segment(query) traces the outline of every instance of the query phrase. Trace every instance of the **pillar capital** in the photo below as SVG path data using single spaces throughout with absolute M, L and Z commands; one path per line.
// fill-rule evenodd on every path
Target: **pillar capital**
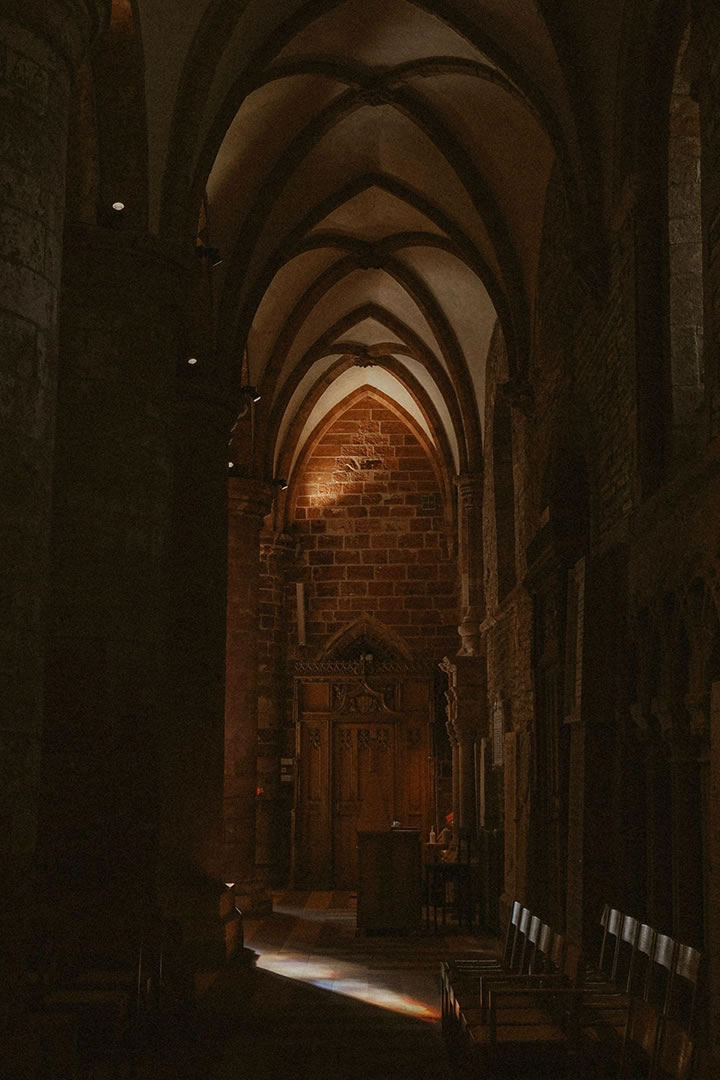
M 4 0 L 2 16 L 3 21 L 16 24 L 46 43 L 65 60 L 71 68 L 75 68 L 92 43 L 110 23 L 111 0 Z
M 455 484 L 457 488 L 461 504 L 467 510 L 481 509 L 484 486 L 484 478 L 482 472 L 465 472 L 455 476 Z
M 228 479 L 228 508 L 230 516 L 239 517 L 256 518 L 259 526 L 271 509 L 273 497 L 273 486 L 257 478 L 233 476 Z
M 482 655 L 483 634 L 482 636 L 483 614 L 478 605 L 472 604 L 465 609 L 461 622 L 458 627 L 458 631 L 461 641 L 460 656 L 476 657 Z

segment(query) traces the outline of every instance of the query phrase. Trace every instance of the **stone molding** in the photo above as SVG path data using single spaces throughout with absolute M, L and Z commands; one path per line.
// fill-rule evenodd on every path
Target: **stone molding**
M 460 655 L 467 656 L 478 656 L 482 654 L 482 641 L 483 637 L 482 630 L 484 619 L 484 615 L 479 606 L 470 604 L 463 614 L 462 620 L 458 627 L 458 631 L 461 641 Z
M 299 661 L 294 664 L 293 671 L 294 675 L 300 677 L 330 676 L 339 675 L 352 675 L 364 677 L 368 675 L 376 676 L 381 675 L 429 675 L 435 665 L 430 662 L 416 661 L 397 661 L 373 663 L 371 671 L 362 660 L 354 661 L 316 661 L 315 662 L 305 661 Z
M 228 481 L 228 511 L 231 516 L 257 518 L 258 529 L 271 508 L 274 492 L 271 485 L 257 478 L 230 477 Z
M 480 512 L 483 506 L 484 478 L 482 473 L 462 473 L 455 476 L 455 482 L 458 492 L 462 509 L 467 512 L 476 511 Z

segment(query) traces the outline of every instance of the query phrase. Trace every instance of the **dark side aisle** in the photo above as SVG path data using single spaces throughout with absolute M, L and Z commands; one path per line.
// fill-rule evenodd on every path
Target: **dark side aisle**
M 451 1074 L 440 1032 L 438 968 L 442 956 L 492 949 L 493 943 L 449 934 L 438 936 L 428 933 L 413 937 L 361 936 L 355 933 L 355 901 L 350 893 L 286 893 L 277 895 L 273 915 L 245 924 L 246 945 L 258 953 L 257 967 L 228 969 L 204 998 L 201 1008 L 154 1065 L 152 1076 L 212 1080 L 399 1080 L 450 1080 Z

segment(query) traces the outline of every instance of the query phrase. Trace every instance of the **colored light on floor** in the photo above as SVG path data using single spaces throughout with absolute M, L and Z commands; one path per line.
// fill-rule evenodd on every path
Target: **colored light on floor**
M 341 963 L 334 967 L 302 957 L 295 957 L 284 954 L 268 953 L 260 955 L 256 966 L 282 976 L 307 983 L 322 989 L 391 1011 L 433 1022 L 439 1018 L 439 1011 L 408 995 L 384 987 L 372 985 L 367 979 L 352 977 L 354 966 L 350 963 Z

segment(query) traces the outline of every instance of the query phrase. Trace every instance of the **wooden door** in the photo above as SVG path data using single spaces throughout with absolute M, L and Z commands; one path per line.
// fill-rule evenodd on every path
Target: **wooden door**
M 428 677 L 392 681 L 360 677 L 296 679 L 297 754 L 298 758 L 294 845 L 294 880 L 297 887 L 355 889 L 357 882 L 357 832 L 389 829 L 393 820 L 427 833 L 432 819 L 432 768 L 429 729 L 432 699 Z
M 391 723 L 366 722 L 356 723 L 339 722 L 333 725 L 334 757 L 333 844 L 335 888 L 353 889 L 357 881 L 357 832 L 388 829 L 395 818 L 395 725 Z

